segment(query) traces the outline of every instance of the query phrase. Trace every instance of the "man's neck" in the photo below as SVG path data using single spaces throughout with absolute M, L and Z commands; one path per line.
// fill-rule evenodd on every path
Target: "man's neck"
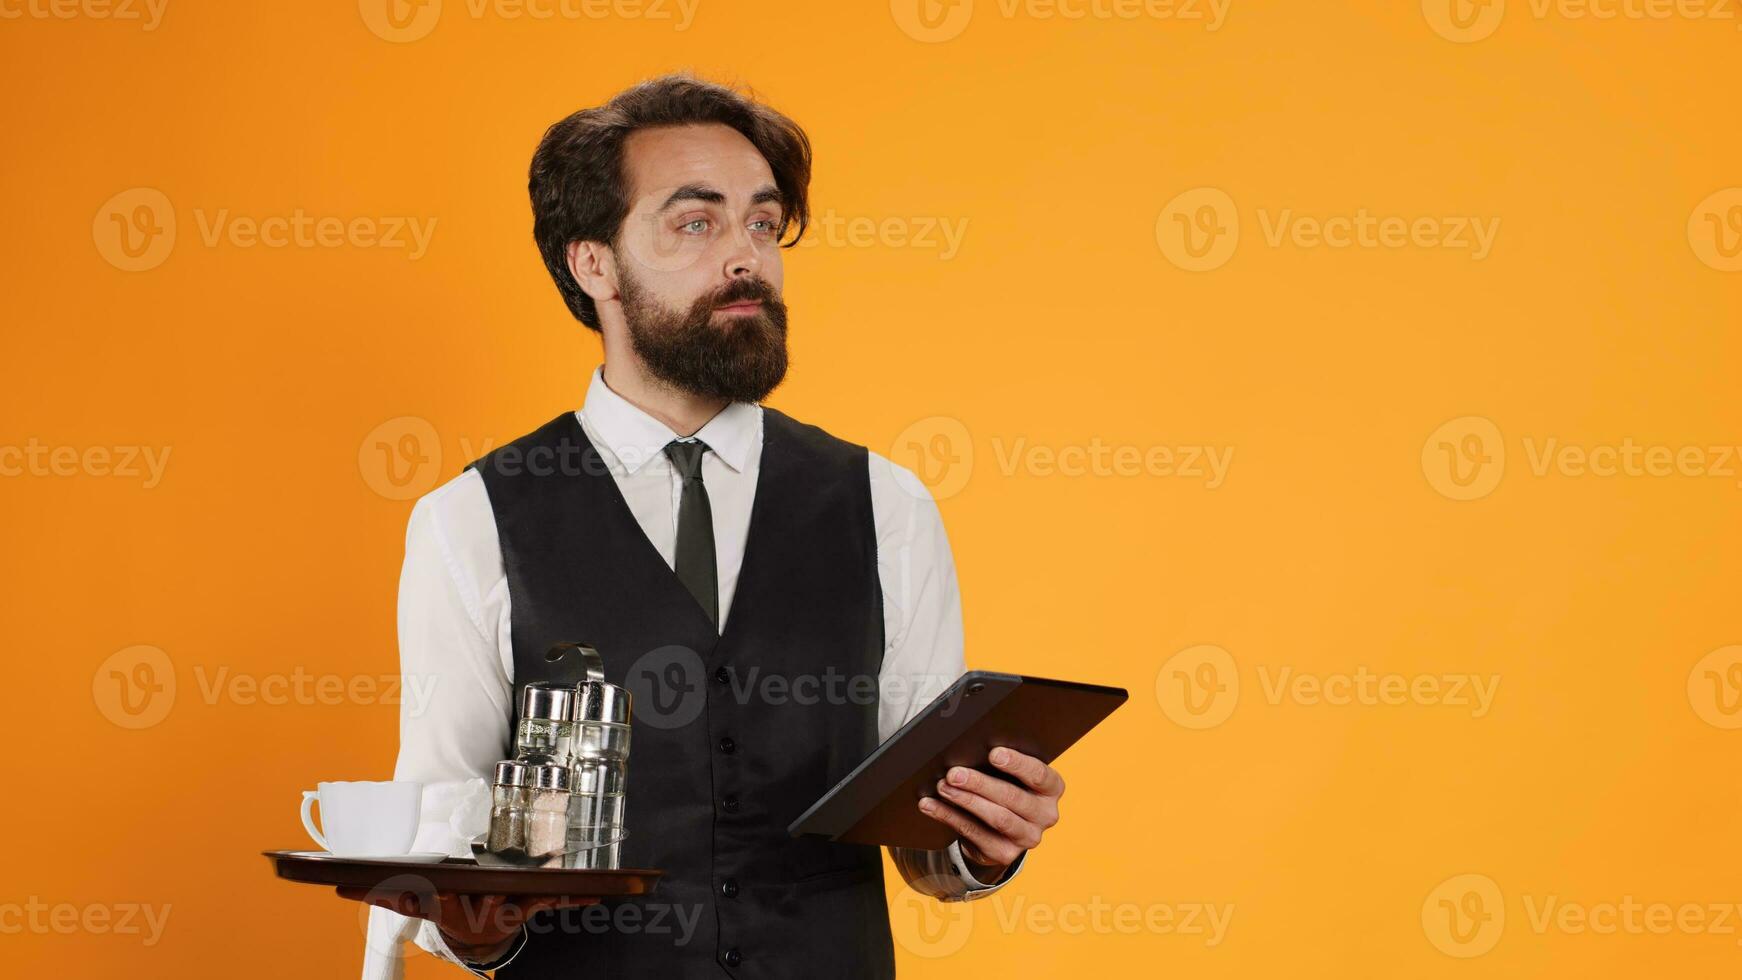
M 674 387 L 650 376 L 637 364 L 633 365 L 607 358 L 603 368 L 603 380 L 613 392 L 659 421 L 680 436 L 691 436 L 728 405 L 724 399 L 701 397 Z

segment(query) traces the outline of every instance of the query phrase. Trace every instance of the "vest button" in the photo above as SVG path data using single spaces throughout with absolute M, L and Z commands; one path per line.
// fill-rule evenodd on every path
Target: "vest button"
M 722 960 L 727 967 L 736 967 L 741 964 L 743 957 L 739 950 L 736 947 L 725 950 L 722 956 Z
M 739 806 L 738 799 L 734 796 L 728 795 L 722 799 L 722 806 L 725 811 L 730 812 L 736 812 Z
M 718 745 L 721 752 L 727 754 L 732 754 L 735 750 L 735 741 L 729 736 L 720 738 Z
M 736 897 L 739 892 L 739 886 L 735 878 L 729 876 L 721 883 L 720 890 L 725 897 L 730 898 Z
M 729 683 L 730 677 L 728 670 L 725 666 L 720 666 L 714 674 L 714 678 L 718 683 L 723 684 Z

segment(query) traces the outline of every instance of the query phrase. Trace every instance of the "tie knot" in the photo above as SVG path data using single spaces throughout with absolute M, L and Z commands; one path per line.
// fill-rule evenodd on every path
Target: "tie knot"
M 665 453 L 686 482 L 701 480 L 701 463 L 702 457 L 709 447 L 699 440 L 689 441 L 674 440 L 664 447 Z

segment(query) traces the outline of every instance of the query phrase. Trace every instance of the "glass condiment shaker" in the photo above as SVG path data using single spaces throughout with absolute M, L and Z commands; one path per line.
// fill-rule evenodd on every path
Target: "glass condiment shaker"
M 567 766 L 573 763 L 572 748 L 577 690 L 573 686 L 534 681 L 525 685 L 521 692 L 520 711 L 515 740 L 515 754 L 520 761 L 546 763 Z
M 496 763 L 493 776 L 491 814 L 486 848 L 493 853 L 525 852 L 527 840 L 528 784 L 532 774 L 530 765 L 512 760 Z
M 567 832 L 571 802 L 572 771 L 568 765 L 543 764 L 531 767 L 526 823 L 526 852 L 530 858 L 543 858 L 563 855 L 567 848 Z
M 572 745 L 574 760 L 573 798 L 571 802 L 568 829 L 569 867 L 609 868 L 618 866 L 619 842 L 626 836 L 625 817 L 627 764 L 630 750 L 632 699 L 628 689 L 596 679 L 579 684 Z

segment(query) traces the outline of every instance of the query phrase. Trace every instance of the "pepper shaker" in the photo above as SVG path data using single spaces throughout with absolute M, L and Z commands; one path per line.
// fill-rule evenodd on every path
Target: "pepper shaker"
M 527 787 L 531 774 L 531 767 L 514 759 L 496 763 L 493 776 L 491 816 L 487 839 L 487 850 L 493 853 L 525 852 L 526 847 L 526 817 L 528 802 Z

